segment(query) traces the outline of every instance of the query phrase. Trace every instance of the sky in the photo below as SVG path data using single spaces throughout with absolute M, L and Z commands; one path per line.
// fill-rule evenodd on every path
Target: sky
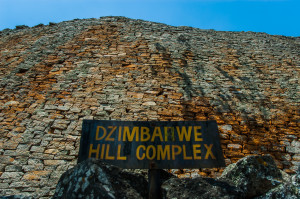
M 300 36 L 300 0 L 0 0 L 0 30 L 8 28 L 13 29 L 17 25 L 21 25 L 34 26 L 42 23 L 46 25 L 50 22 L 60 22 L 74 19 L 97 18 L 105 16 L 122 16 L 134 19 L 140 19 L 150 21 L 163 23 L 175 26 L 189 26 L 202 29 L 212 29 L 220 31 L 244 31 L 263 32 L 274 35 L 280 35 L 298 37 Z

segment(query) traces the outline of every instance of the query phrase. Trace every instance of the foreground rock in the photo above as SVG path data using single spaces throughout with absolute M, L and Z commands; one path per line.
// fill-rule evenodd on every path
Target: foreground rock
M 232 182 L 235 186 L 240 188 L 245 194 L 245 198 L 252 198 L 256 196 L 259 196 L 265 193 L 269 190 L 277 186 L 283 182 L 283 178 L 282 174 L 276 165 L 272 157 L 268 155 L 264 156 L 249 156 L 244 158 L 240 160 L 234 164 L 229 165 L 224 171 L 219 180 L 228 180 Z
M 147 182 L 145 178 L 142 174 L 135 173 L 131 173 L 114 166 L 109 165 L 97 160 L 91 159 L 79 164 L 62 175 L 56 188 L 56 191 L 53 199 L 64 198 L 72 199 L 73 198 L 80 199 L 80 198 L 84 199 L 103 198 L 111 199 L 120 198 L 133 198 L 137 199 L 142 198 L 146 198 L 147 194 Z
M 271 156 L 248 156 L 229 166 L 225 169 L 221 177 L 217 179 L 207 178 L 175 178 L 170 175 L 165 175 L 168 173 L 162 173 L 162 195 L 164 199 L 186 199 L 190 198 L 197 199 L 211 199 L 215 198 L 220 199 L 247 199 L 251 198 L 260 199 L 286 199 L 284 198 L 295 199 L 300 198 L 300 172 L 294 176 L 290 176 L 277 168 L 274 161 Z M 147 173 L 139 171 L 140 173 L 122 169 L 93 159 L 82 162 L 62 175 L 56 189 L 53 199 L 64 198 L 91 198 L 106 198 L 110 199 L 117 198 L 147 198 L 148 190 Z
M 11 196 L 0 196 L 0 199 L 32 199 L 32 197 L 23 196 L 17 195 L 13 195 Z
M 300 167 L 298 167 L 298 171 L 297 171 L 296 175 L 293 176 L 289 178 L 288 177 L 285 179 L 285 183 L 283 183 L 273 189 L 270 190 L 265 194 L 261 196 L 256 198 L 257 199 L 275 199 L 273 198 L 280 199 L 299 199 L 300 197 Z
M 292 177 L 280 171 L 276 166 L 274 161 L 271 156 L 265 155 L 267 156 L 248 156 L 238 161 L 237 163 L 229 165 L 224 171 L 221 177 L 217 179 L 204 178 L 188 179 L 171 179 L 163 183 L 162 187 L 164 198 L 181 199 L 187 198 L 204 199 L 220 198 L 221 199 L 242 199 L 240 198 L 275 199 L 288 198 L 292 199 L 300 198 L 299 181 L 299 174 Z
M 205 178 L 185 179 L 173 178 L 163 183 L 162 187 L 163 193 L 163 198 L 170 199 L 191 199 L 189 198 L 198 199 L 210 199 L 214 198 L 233 199 L 238 199 L 243 196 L 243 192 L 236 187 L 226 182 L 218 181 L 214 179 L 210 178 Z

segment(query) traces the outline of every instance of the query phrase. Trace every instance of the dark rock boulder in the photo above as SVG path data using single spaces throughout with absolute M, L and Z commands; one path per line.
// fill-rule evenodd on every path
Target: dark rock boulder
M 245 198 L 252 198 L 264 194 L 273 188 L 279 185 L 283 182 L 283 178 L 281 172 L 277 167 L 272 157 L 268 155 L 263 156 L 248 156 L 242 159 L 235 163 L 228 166 L 224 171 L 222 175 L 218 180 L 226 180 L 230 181 L 237 187 L 242 190 L 245 194 Z
M 162 186 L 164 198 L 176 198 L 180 199 L 189 198 L 202 198 L 206 199 L 215 198 L 226 199 L 236 198 L 243 199 L 241 198 L 274 199 L 289 198 L 293 199 L 299 198 L 300 195 L 298 179 L 298 175 L 291 177 L 278 169 L 272 157 L 268 155 L 263 156 L 250 156 L 243 158 L 234 164 L 229 165 L 224 171 L 221 177 L 217 179 L 206 178 L 184 179 L 171 179 L 164 182 Z
M 192 179 L 186 178 L 182 179 L 176 178 L 172 178 L 168 180 L 163 183 L 162 188 L 163 198 L 168 199 L 191 199 L 189 198 L 196 199 L 216 199 L 214 198 L 223 199 L 238 199 L 243 198 L 243 192 L 234 186 L 229 184 L 228 182 L 220 181 L 210 178 L 202 178 L 197 178 Z
M 300 185 L 300 166 L 299 166 L 297 171 L 295 175 L 291 177 L 293 178 L 290 179 L 292 179 L 292 183 L 295 184 Z
M 299 184 L 297 188 L 297 186 L 290 183 L 283 183 L 285 184 L 280 184 L 280 185 L 273 189 L 272 189 L 265 194 L 261 196 L 254 198 L 257 199 L 299 199 L 300 197 L 300 191 Z
M 300 197 L 300 168 L 299 166 L 298 172 L 294 175 L 290 177 L 291 176 L 287 176 L 285 179 L 285 182 L 274 188 L 270 190 L 265 194 L 259 197 L 258 197 L 254 199 L 299 199 Z
M 9 196 L 0 196 L 0 199 L 32 199 L 32 197 L 17 195 L 13 195 Z
M 274 161 L 271 156 L 248 156 L 229 166 L 225 169 L 221 177 L 217 179 L 207 178 L 177 178 L 162 170 L 159 175 L 162 183 L 161 189 L 163 199 L 186 199 L 190 198 L 197 199 L 211 199 L 215 198 L 222 199 L 286 199 L 284 198 L 295 199 L 300 198 L 300 172 L 293 176 L 291 176 L 277 169 Z M 96 198 L 105 198 L 109 199 L 118 198 L 147 198 L 148 193 L 147 170 L 141 170 L 121 169 L 117 167 L 109 165 L 98 160 L 90 159 L 79 164 L 62 175 L 56 188 L 54 199 L 62 198 L 66 198 L 70 199 L 75 198 L 87 198 L 91 199 Z
M 135 199 L 147 197 L 147 188 L 148 184 L 145 178 L 142 174 L 128 172 L 117 167 L 103 163 L 103 162 L 93 159 L 88 160 L 80 163 L 73 168 L 64 173 L 61 177 L 57 185 L 55 195 L 54 193 L 53 199 L 64 198 L 72 199 L 73 198 L 80 199 L 87 198 L 91 199 L 102 198 L 112 199 L 117 198 L 135 198 Z

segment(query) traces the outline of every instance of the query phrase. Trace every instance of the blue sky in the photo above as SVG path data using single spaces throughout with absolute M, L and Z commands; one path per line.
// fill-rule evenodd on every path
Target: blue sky
M 81 19 L 86 18 L 98 18 L 102 16 L 123 16 L 136 19 L 140 19 L 157 22 L 165 23 L 169 25 L 180 26 L 190 26 L 203 29 L 212 29 L 226 31 L 245 31 L 264 32 L 275 35 L 296 36 L 300 36 L 300 0 L 0 0 L 0 30 L 7 28 L 15 28 L 16 25 L 24 25 L 33 26 L 41 23 L 46 24 L 50 22 L 60 22 L 77 18 Z

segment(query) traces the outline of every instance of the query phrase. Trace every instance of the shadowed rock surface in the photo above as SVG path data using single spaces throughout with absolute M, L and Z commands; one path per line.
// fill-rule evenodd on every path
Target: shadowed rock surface
M 57 186 L 53 199 L 65 198 L 72 199 L 79 198 L 83 199 L 90 198 L 105 198 L 109 199 L 128 198 L 136 198 L 134 199 L 146 198 L 147 194 L 147 188 L 148 184 L 144 176 L 140 174 L 136 173 L 131 173 L 123 170 L 117 167 L 103 163 L 103 162 L 92 159 L 80 163 L 72 169 L 63 174 Z
M 300 167 L 298 167 L 298 170 L 296 174 L 289 178 L 285 178 L 285 182 L 274 188 L 270 190 L 265 194 L 261 196 L 256 198 L 257 199 L 288 199 L 299 199 L 300 197 Z
M 263 199 L 296 199 L 300 198 L 300 192 L 299 173 L 291 176 L 279 170 L 274 164 L 274 160 L 269 156 L 250 156 L 242 159 L 235 164 L 228 166 L 221 177 L 217 179 L 197 177 L 193 179 L 189 178 L 178 178 L 161 170 L 162 182 L 161 188 L 163 199 Z M 144 169 L 135 171 L 122 169 L 102 162 L 94 159 L 90 159 L 82 162 L 66 172 L 61 177 L 57 185 L 53 199 L 74 199 L 76 198 L 81 199 L 85 198 L 94 199 L 103 198 L 112 199 L 117 198 L 132 199 L 147 198 L 148 194 L 148 187 L 147 176 Z M 37 197 L 28 197 L 19 195 L 12 196 L 0 197 L 2 199 L 20 199 L 39 198 Z
M 13 195 L 11 196 L 0 196 L 0 199 L 32 199 L 32 197 L 23 196 L 19 195 Z
M 217 179 L 206 178 L 184 179 L 172 178 L 165 182 L 162 186 L 164 197 L 172 199 L 179 198 L 183 199 L 188 198 L 211 199 L 215 198 L 230 199 L 241 199 L 243 198 L 248 199 L 252 198 L 267 199 L 279 199 L 288 198 L 295 199 L 300 197 L 300 185 L 298 182 L 298 174 L 291 177 L 277 168 L 274 161 L 271 156 L 266 155 L 264 156 L 248 156 L 238 161 L 237 163 L 229 165 L 224 171 L 221 177 Z
M 240 160 L 236 163 L 229 165 L 224 171 L 222 175 L 219 179 L 225 179 L 231 181 L 237 187 L 243 190 L 244 193 L 246 193 L 245 197 L 250 198 L 261 195 L 265 193 L 269 190 L 279 185 L 283 180 L 282 175 L 280 171 L 277 167 L 272 157 L 268 155 L 263 156 L 249 156 Z
M 228 166 L 221 177 L 217 179 L 209 178 L 177 178 L 171 175 L 167 175 L 163 172 L 162 194 L 164 199 L 211 199 L 215 198 L 226 199 L 249 199 L 253 198 L 260 199 L 277 199 L 289 198 L 293 199 L 299 198 L 300 194 L 298 179 L 299 175 L 290 176 L 286 173 L 282 172 L 275 166 L 274 161 L 271 156 L 249 156 L 240 160 L 235 164 Z M 72 169 L 63 174 L 57 186 L 54 199 L 66 198 L 147 198 L 148 187 L 147 176 L 136 172 L 131 172 L 103 163 L 97 160 L 89 160 L 81 163 Z
M 269 191 L 265 194 L 261 196 L 254 198 L 257 199 L 299 199 L 300 197 L 300 186 L 299 184 L 297 185 L 289 183 L 284 183 L 286 184 L 282 184 L 273 189 Z
M 204 178 L 186 179 L 172 178 L 164 183 L 162 186 L 163 192 L 163 198 L 170 199 L 191 199 L 189 198 L 198 199 L 210 199 L 214 198 L 233 199 L 238 199 L 243 197 L 243 192 L 236 187 L 232 185 L 227 182 L 220 181 L 210 178 Z

